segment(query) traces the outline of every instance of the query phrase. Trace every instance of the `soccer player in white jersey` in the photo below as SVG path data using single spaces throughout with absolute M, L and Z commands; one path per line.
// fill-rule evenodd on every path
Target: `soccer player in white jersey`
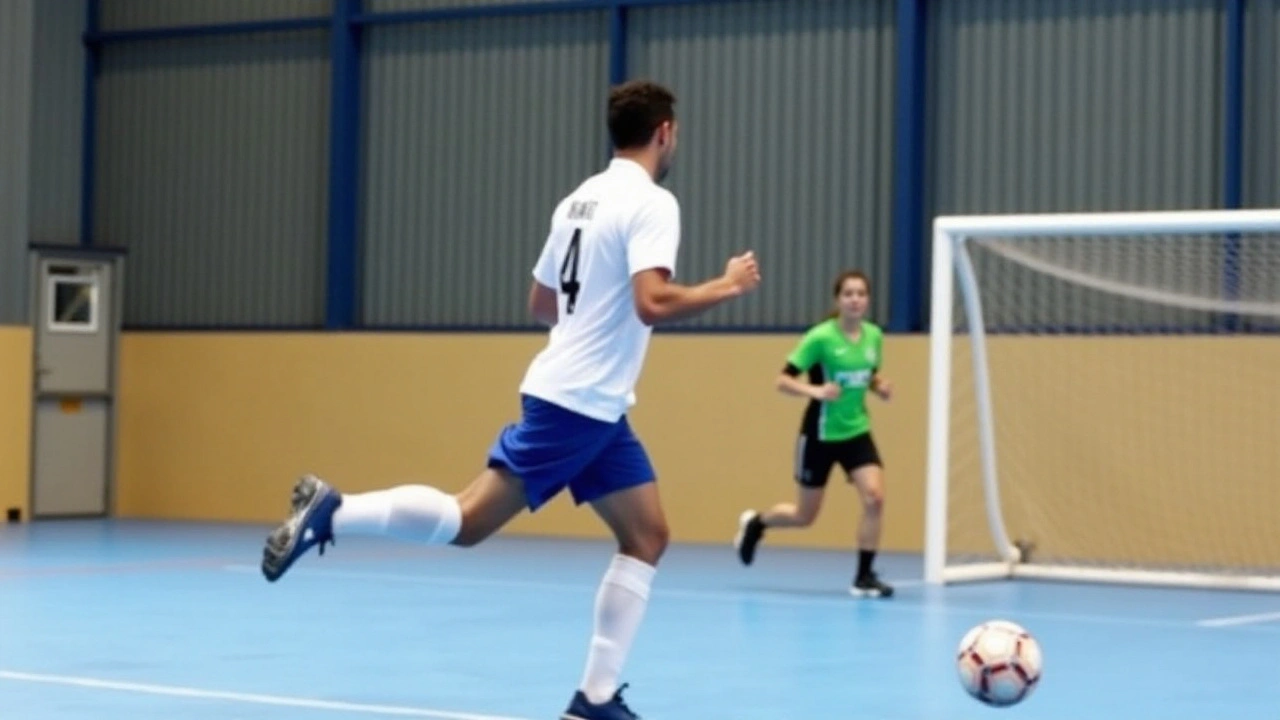
M 274 583 L 304 552 L 345 535 L 377 535 L 437 545 L 476 546 L 525 509 L 532 512 L 567 488 L 576 504 L 589 504 L 614 534 L 618 546 L 595 597 L 593 630 L 581 683 L 561 717 L 565 720 L 630 720 L 637 717 L 622 700 L 621 671 L 646 608 L 656 566 L 668 543 L 668 529 L 648 455 L 626 420 L 654 324 L 685 318 L 752 291 L 761 280 L 752 252 L 729 259 L 723 276 L 692 286 L 673 283 L 680 236 L 680 210 L 676 198 L 659 184 L 670 168 L 678 140 L 673 93 L 649 81 L 632 81 L 612 89 L 606 116 L 615 154 L 607 168 L 585 180 L 556 206 L 545 243 L 535 265 L 528 303 L 530 314 L 551 328 L 548 345 L 531 362 L 520 388 L 522 411 L 520 421 L 502 428 L 488 454 L 486 468 L 463 490 L 455 495 L 427 485 L 403 485 L 347 496 L 313 474 L 302 477 L 293 488 L 291 515 L 267 538 L 262 565 L 263 576 Z

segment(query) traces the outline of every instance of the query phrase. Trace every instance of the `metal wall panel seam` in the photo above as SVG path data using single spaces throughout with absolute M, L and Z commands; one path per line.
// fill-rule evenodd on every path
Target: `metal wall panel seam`
M 357 323 L 359 258 L 357 216 L 359 205 L 359 169 L 361 165 L 360 108 L 360 27 L 351 23 L 349 19 L 361 11 L 361 0 L 335 0 L 331 31 L 330 147 L 329 172 L 327 271 L 325 325 L 329 328 L 347 328 Z
M 96 145 L 97 103 L 96 85 L 100 58 L 100 47 L 87 40 L 99 32 L 101 12 L 101 0 L 85 0 L 87 8 L 84 47 L 85 52 L 84 69 L 82 137 L 80 218 L 79 239 L 81 247 L 90 247 L 93 243 Z
M 924 273 L 925 213 L 923 202 L 925 171 L 927 52 L 927 0 L 897 0 L 897 81 L 894 195 L 889 332 L 920 331 L 924 325 L 922 295 L 926 286 Z

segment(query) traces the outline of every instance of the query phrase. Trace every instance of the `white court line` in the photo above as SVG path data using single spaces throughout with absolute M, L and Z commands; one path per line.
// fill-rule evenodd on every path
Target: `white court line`
M 927 608 L 921 604 L 899 600 L 858 600 L 844 593 L 833 593 L 829 596 L 811 595 L 785 595 L 786 591 L 746 590 L 735 592 L 672 589 L 655 591 L 653 599 L 659 601 L 664 598 L 736 602 L 748 601 L 771 605 L 849 607 L 860 603 L 875 603 L 876 607 L 886 612 L 903 612 L 918 613 Z M 443 576 L 297 568 L 290 572 L 302 577 L 395 582 L 408 584 L 465 587 L 489 587 L 535 589 L 582 594 L 595 592 L 596 588 L 564 583 Z M 1190 619 L 1164 619 L 1145 616 L 1125 616 L 1091 615 L 1038 611 L 1009 610 L 1000 612 L 1027 619 L 1114 625 L 1121 625 L 1187 629 L 1194 630 L 1199 626 Z M 968 607 L 958 604 L 946 604 L 940 609 L 946 613 L 985 618 L 995 611 L 988 608 Z M 234 564 L 223 566 L 225 571 L 254 574 L 261 572 L 257 566 Z M 888 581 L 903 586 L 923 584 L 920 580 Z
M 505 580 L 451 576 L 441 576 L 316 569 L 294 569 L 292 573 L 314 577 L 356 580 L 369 580 L 450 586 L 494 587 L 535 589 L 579 593 L 594 593 L 598 588 L 572 584 L 516 580 Z M 846 594 L 833 594 L 829 597 L 821 596 L 804 597 L 772 594 L 768 591 L 751 591 L 729 592 L 705 590 L 656 589 L 653 596 L 659 600 L 666 597 L 702 600 L 739 601 L 748 600 L 779 604 L 803 605 L 828 604 L 848 605 L 852 599 Z M 261 572 L 257 566 L 232 564 L 223 567 L 225 571 L 255 574 Z M 922 585 L 922 580 L 887 580 L 891 584 L 900 587 Z
M 366 704 L 295 697 L 253 694 L 208 690 L 189 687 L 134 683 L 83 677 L 39 674 L 0 670 L 0 680 L 70 686 L 93 689 L 110 690 L 142 694 L 216 700 L 228 702 L 350 712 L 377 715 L 425 718 L 436 720 L 529 720 L 525 718 L 467 713 L 421 708 Z
M 1255 614 L 1230 616 L 1205 619 L 1197 621 L 1196 625 L 1203 627 L 1228 627 L 1253 624 L 1264 623 L 1280 620 L 1280 612 L 1270 612 Z

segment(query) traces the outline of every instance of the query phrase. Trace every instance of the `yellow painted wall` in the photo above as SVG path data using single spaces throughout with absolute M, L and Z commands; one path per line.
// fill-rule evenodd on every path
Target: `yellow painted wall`
M 32 398 L 32 334 L 29 328 L 22 326 L 0 326 L 0 512 L 15 507 L 21 509 L 23 519 L 28 518 L 29 496 Z
M 124 336 L 120 387 L 119 508 L 127 516 L 273 521 L 284 515 L 291 483 L 299 473 L 315 470 L 351 492 L 419 480 L 455 491 L 475 476 L 498 428 L 518 415 L 516 387 L 542 336 L 455 335 L 147 334 Z M 1126 562 L 1280 566 L 1280 370 L 1280 338 L 993 338 L 990 347 L 1002 500 L 1011 535 L 1037 540 L 1046 555 Z M 658 335 L 654 341 L 632 422 L 654 457 L 675 540 L 728 543 L 741 510 L 792 497 L 793 442 L 804 403 L 777 393 L 772 384 L 795 337 Z M 896 383 L 897 397 L 889 404 L 871 401 L 877 439 L 887 464 L 888 499 L 884 549 L 918 551 L 923 542 L 928 340 L 920 336 L 886 337 L 886 374 Z M 982 499 L 967 347 L 957 342 L 953 401 L 951 531 L 953 548 L 990 553 L 991 542 Z M 816 528 L 771 534 L 769 543 L 851 549 L 859 510 L 854 490 L 836 480 Z M 510 532 L 605 537 L 594 515 L 561 499 L 537 514 L 517 519 Z
M 992 337 L 988 347 L 1002 506 L 1011 538 L 1029 538 L 1041 545 L 1043 557 L 1141 565 L 1276 568 L 1280 561 L 1280 336 L 1034 337 Z M 968 346 L 956 347 L 956 386 L 952 398 L 952 544 L 969 550 L 989 550 L 991 543 L 980 489 L 976 413 Z
M 351 492 L 402 482 L 426 482 L 457 491 L 477 474 L 499 426 L 518 417 L 517 386 L 529 360 L 544 342 L 543 336 L 364 334 L 125 334 L 121 347 L 118 509 L 125 516 L 273 522 L 285 513 L 290 485 L 300 472 L 315 471 Z M 675 540 L 729 542 L 741 510 L 793 497 L 792 450 L 804 403 L 774 392 L 773 383 L 794 336 L 656 336 L 632 421 L 656 464 Z M 889 338 L 885 354 L 900 396 L 872 409 L 889 472 L 885 549 L 917 549 L 921 541 L 926 341 L 922 338 Z M 859 508 L 853 489 L 839 482 L 815 529 L 770 537 L 774 543 L 851 548 Z M 561 499 L 537 513 L 516 519 L 509 532 L 599 537 L 607 534 L 590 510 Z

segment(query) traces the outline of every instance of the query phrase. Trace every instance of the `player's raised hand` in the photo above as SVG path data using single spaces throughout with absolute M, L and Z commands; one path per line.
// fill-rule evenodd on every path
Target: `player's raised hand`
M 743 293 L 753 290 L 757 287 L 761 279 L 757 262 L 752 250 L 741 255 L 730 258 L 726 266 L 725 276 Z

